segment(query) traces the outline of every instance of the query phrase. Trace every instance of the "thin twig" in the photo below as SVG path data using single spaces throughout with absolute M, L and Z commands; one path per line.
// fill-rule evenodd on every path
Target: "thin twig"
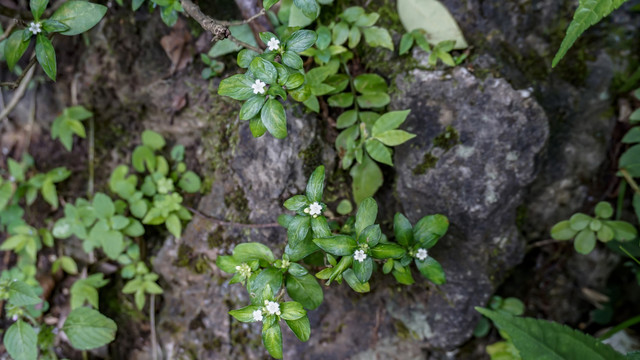
M 229 21 L 218 21 L 219 25 L 230 26 L 235 26 L 247 24 L 266 14 L 266 11 L 263 7 L 258 13 L 245 20 L 239 21 L 227 22 Z
M 620 169 L 620 171 L 624 177 L 627 182 L 634 191 L 638 194 L 640 194 L 640 188 L 633 178 L 626 169 Z
M 157 352 L 157 344 L 155 324 L 155 294 L 151 294 L 150 297 L 150 322 L 151 332 L 152 354 L 152 360 L 156 360 L 158 359 Z
M 199 7 L 190 0 L 181 0 L 181 4 L 186 13 L 199 23 L 203 29 L 209 32 L 213 35 L 213 41 L 218 41 L 227 38 L 237 44 L 259 53 L 262 53 L 262 49 L 243 42 L 233 37 L 228 27 L 237 24 L 234 22 L 227 22 L 214 19 L 204 14 Z M 249 19 L 248 19 L 239 23 L 242 24 L 252 21 L 260 16 L 253 16 Z M 261 12 L 255 15 L 261 14 L 265 14 Z
M 16 26 L 17 22 L 18 21 L 13 21 L 7 28 L 1 36 L 0 34 L 0 41 L 2 41 L 9 37 L 14 27 Z
M 208 220 L 213 223 L 217 225 L 224 226 L 238 227 L 249 228 L 274 228 L 282 226 L 277 223 L 252 224 L 230 222 L 218 219 L 211 216 L 203 213 L 193 208 L 184 206 L 193 213 Z
M 539 247 L 561 242 L 561 240 L 549 239 L 545 240 L 544 240 L 536 242 L 532 244 L 527 247 L 527 251 L 528 251 L 534 248 Z
M 21 75 L 20 79 L 20 84 L 18 88 L 14 94 L 9 104 L 3 110 L 0 114 L 0 119 L 7 117 L 13 110 L 17 105 L 24 95 L 30 81 L 36 69 L 32 67 L 27 69 L 22 73 L 27 75 L 23 76 Z
M 16 80 L 12 82 L 2 82 L 1 81 L 0 86 L 9 87 L 10 89 L 14 89 L 21 85 L 22 81 L 26 76 L 27 72 L 35 65 L 36 61 L 37 61 L 35 56 L 31 58 L 31 59 L 27 66 L 26 66 L 24 70 Z

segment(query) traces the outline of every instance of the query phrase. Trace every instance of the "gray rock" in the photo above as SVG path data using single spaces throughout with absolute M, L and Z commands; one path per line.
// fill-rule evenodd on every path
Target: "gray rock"
M 457 68 L 449 74 L 441 71 L 428 72 L 417 70 L 411 72 L 412 83 L 399 78 L 397 84 L 399 91 L 393 104 L 396 109 L 413 109 L 405 125 L 407 130 L 416 134 L 418 140 L 409 145 L 400 147 L 395 155 L 397 196 L 405 213 L 414 223 L 423 216 L 435 213 L 447 214 L 451 223 L 451 231 L 430 253 L 441 262 L 448 278 L 448 283 L 442 286 L 440 296 L 414 297 L 421 300 L 409 302 L 393 297 L 388 305 L 389 312 L 434 347 L 452 348 L 459 345 L 469 337 L 477 317 L 472 307 L 484 305 L 504 276 L 506 271 L 520 262 L 524 254 L 524 239 L 520 237 L 516 225 L 516 209 L 522 201 L 526 187 L 535 179 L 536 157 L 545 144 L 549 132 L 545 113 L 534 100 L 513 89 L 504 79 L 489 78 L 480 80 L 463 68 Z

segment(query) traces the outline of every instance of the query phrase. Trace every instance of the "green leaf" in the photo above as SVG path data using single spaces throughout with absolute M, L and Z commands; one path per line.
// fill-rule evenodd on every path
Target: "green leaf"
M 260 307 L 255 305 L 249 305 L 249 306 L 239 309 L 237 309 L 229 311 L 229 314 L 234 317 L 238 321 L 246 323 L 255 322 L 253 315 L 253 311 L 260 310 Z
M 78 350 L 89 350 L 97 348 L 109 343 L 114 340 L 117 327 L 116 323 L 112 320 L 106 317 L 97 311 L 86 307 L 81 307 L 71 311 L 64 324 L 63 330 L 69 339 L 73 347 Z
M 572 229 L 578 231 L 585 229 L 589 224 L 592 220 L 593 218 L 585 214 L 579 213 L 573 214 L 569 221 Z
M 360 203 L 363 199 L 373 196 L 382 185 L 383 183 L 383 177 L 382 172 L 376 163 L 367 155 L 364 155 L 362 163 L 356 165 L 350 170 L 350 174 L 353 180 L 352 185 L 353 194 L 356 204 Z
M 552 67 L 555 67 L 581 35 L 586 30 L 626 2 L 626 0 L 581 0 L 579 5 L 569 26 L 561 45 L 552 62 Z
M 571 240 L 576 234 L 578 232 L 571 227 L 570 221 L 566 220 L 567 221 L 562 221 L 553 226 L 551 230 L 551 237 L 556 240 Z
M 56 76 L 57 68 L 55 51 L 51 42 L 46 36 L 42 34 L 38 34 L 36 40 L 36 45 L 35 49 L 36 55 L 37 60 L 46 74 L 54 81 L 56 80 Z
M 347 41 L 349 34 L 349 26 L 346 22 L 342 21 L 340 21 L 333 27 L 332 32 L 332 39 L 334 44 L 337 45 L 342 45 Z
M 302 12 L 307 18 L 314 19 L 316 18 L 320 10 L 318 3 L 314 0 L 293 0 L 294 5 L 302 11 Z M 315 43 L 315 32 L 314 34 L 314 38 L 310 45 L 307 48 Z M 298 51 L 307 50 L 305 48 Z M 294 51 L 299 52 L 295 50 L 294 50 Z
M 15 30 L 9 37 L 6 41 L 4 45 L 4 51 L 7 65 L 12 72 L 15 66 L 29 46 L 29 41 L 23 41 L 24 32 L 25 34 L 29 30 Z
M 353 254 L 357 247 L 357 243 L 352 237 L 345 235 L 337 235 L 332 237 L 326 238 L 321 238 L 313 239 L 314 243 L 323 250 L 333 255 L 338 256 L 349 256 Z
M 302 318 L 295 320 L 285 320 L 288 326 L 299 340 L 305 342 L 309 340 L 310 336 L 310 325 L 309 320 L 307 316 L 303 316 Z
M 188 193 L 196 193 L 200 190 L 201 186 L 201 180 L 199 176 L 192 171 L 188 171 L 183 174 L 178 183 L 178 185 L 180 188 Z
M 519 299 L 512 297 L 504 299 L 501 305 L 500 310 L 506 311 L 510 314 L 515 316 L 519 316 L 523 315 L 525 310 L 525 306 L 523 302 Z
M 352 106 L 354 98 L 354 95 L 351 93 L 340 93 L 342 94 L 337 94 L 329 97 L 327 100 L 329 106 L 333 107 L 337 107 L 346 108 Z
M 413 241 L 413 231 L 412 226 L 410 222 L 404 215 L 400 213 L 396 213 L 394 217 L 394 232 L 397 242 L 401 245 L 405 247 L 409 246 Z
M 145 130 L 141 136 L 143 145 L 145 145 L 154 150 L 160 150 L 164 147 L 166 143 L 162 135 L 154 131 L 150 130 Z
M 368 153 L 371 157 L 373 159 L 377 161 L 388 165 L 393 166 L 392 153 L 394 152 L 389 148 L 387 147 L 379 141 L 375 139 L 368 139 L 365 143 L 366 148 Z
M 244 48 L 229 39 L 222 39 L 224 40 L 217 41 L 211 48 L 207 54 L 209 58 L 213 59 L 221 56 L 237 52 Z M 237 39 L 252 46 L 257 46 L 257 43 L 255 39 L 251 28 L 249 24 L 241 24 L 243 25 L 229 26 L 230 33 Z M 246 68 L 249 66 L 247 62 L 247 65 L 241 67 Z M 258 54 L 250 50 L 246 50 L 252 52 L 256 55 Z
M 286 287 L 288 295 L 294 300 L 300 303 L 305 308 L 309 310 L 313 310 L 320 306 L 323 300 L 323 291 L 314 276 L 310 274 L 305 275 L 300 277 L 291 275 L 287 275 L 286 280 Z
M 544 320 L 529 318 L 515 317 L 504 312 L 494 311 L 476 307 L 478 312 L 491 319 L 498 328 L 508 334 L 511 340 L 518 350 L 523 359 L 570 359 L 593 360 L 621 360 L 625 357 L 614 350 L 608 345 L 602 343 L 596 339 L 566 326 Z
M 115 260 L 125 249 L 124 239 L 122 233 L 118 231 L 110 230 L 99 235 L 100 237 L 101 243 L 103 250 L 107 256 L 111 259 Z
M 145 166 L 151 173 L 155 168 L 156 162 L 156 158 L 152 149 L 144 145 L 140 145 L 142 146 L 137 146 L 132 154 L 132 164 L 136 171 L 141 172 L 145 172 Z
M 596 205 L 595 210 L 595 212 L 596 216 L 603 219 L 607 219 L 611 217 L 613 215 L 614 211 L 612 205 L 607 202 L 600 202 Z
M 640 143 L 640 127 L 636 126 L 627 132 L 621 141 L 623 143 Z M 640 111 L 639 114 L 640 116 Z
M 35 21 L 39 21 L 47 6 L 49 1 L 47 0 L 30 0 L 30 8 L 33 15 Z
M 633 146 L 629 149 L 623 153 L 619 160 L 619 167 L 623 169 L 627 170 L 632 177 L 640 177 L 640 144 L 638 144 Z
M 353 264 L 353 271 L 357 279 L 362 283 L 367 283 L 370 278 L 372 274 L 373 268 L 373 260 L 367 256 L 367 258 L 362 261 L 358 261 L 354 259 Z
M 371 249 L 371 254 L 373 258 L 378 259 L 387 259 L 391 258 L 396 259 L 402 258 L 406 254 L 406 250 L 401 246 L 391 243 L 381 243 Z
M 269 326 L 265 323 L 263 324 L 262 337 L 263 343 L 265 347 L 271 356 L 277 359 L 282 359 L 282 335 L 280 327 L 278 321 Z
M 410 33 L 406 33 L 402 36 L 399 48 L 399 55 L 403 55 L 407 53 L 413 46 L 414 42 L 414 38 L 412 34 Z
M 232 98 L 236 100 L 246 100 L 254 96 L 254 94 L 252 86 L 255 82 L 244 74 L 238 74 L 222 80 L 219 85 L 218 90 L 218 94 L 222 96 L 227 96 Z M 275 72 L 275 67 L 273 69 Z
M 244 68 L 248 68 L 253 60 L 253 59 L 259 55 L 258 53 L 252 50 L 244 49 L 239 52 L 237 56 L 237 63 L 239 67 Z
M 397 6 L 400 19 L 407 32 L 411 32 L 417 29 L 423 29 L 429 36 L 429 42 L 434 45 L 446 40 L 456 40 L 455 49 L 465 49 L 468 45 L 456 21 L 444 5 L 440 2 L 436 0 L 398 0 Z
M 288 209 L 289 210 L 299 212 L 297 211 L 301 211 L 310 204 L 306 196 L 302 195 L 296 195 L 284 201 L 284 207 Z
M 92 205 L 93 205 L 96 214 L 99 218 L 104 219 L 109 218 L 115 214 L 115 207 L 110 197 L 102 193 L 97 193 L 94 197 Z
M 306 316 L 306 312 L 303 307 L 299 302 L 294 301 L 285 302 L 280 304 L 281 313 L 280 317 L 285 320 L 296 320 Z
M 274 65 L 269 61 L 262 58 L 258 56 L 253 59 L 250 64 L 249 69 L 253 74 L 257 78 L 263 81 L 267 84 L 272 84 L 276 83 L 277 79 L 278 73 Z
M 423 248 L 428 249 L 434 246 L 441 237 L 447 232 L 449 225 L 448 218 L 443 215 L 438 214 L 434 215 L 429 215 L 424 217 L 418 221 L 413 230 L 413 237 Z
M 390 96 L 386 93 L 379 92 L 377 93 L 371 93 L 357 96 L 357 102 L 360 107 L 365 108 L 377 108 L 387 106 L 390 102 Z
M 279 2 L 279 0 L 263 0 L 263 7 L 265 10 L 269 10 L 272 6 Z
M 311 224 L 314 237 L 318 238 L 321 237 L 327 237 L 331 236 L 331 229 L 330 229 L 326 219 L 324 216 L 320 216 L 316 217 L 311 217 Z
M 84 1 L 67 1 L 58 8 L 50 18 L 50 19 L 59 21 L 68 26 L 69 26 L 69 30 L 62 32 L 61 34 L 69 36 L 80 34 L 90 29 L 98 23 L 106 13 L 108 7 Z
M 243 243 L 236 245 L 233 251 L 233 256 L 235 260 L 242 262 L 248 262 L 254 260 L 262 260 L 268 263 L 272 263 L 275 259 L 273 254 L 270 249 L 266 246 L 262 244 L 254 242 L 247 243 Z
M 418 269 L 423 276 L 437 285 L 443 285 L 446 281 L 445 274 L 439 262 L 429 256 L 424 260 L 422 261 L 418 259 L 415 260 L 415 263 Z
M 301 242 L 305 239 L 309 230 L 310 226 L 310 216 L 299 216 L 301 215 L 293 217 L 295 218 L 289 223 L 287 234 L 291 246 L 295 248 Z
M 172 214 L 167 217 L 165 224 L 167 228 L 167 229 L 176 239 L 180 239 L 182 230 L 182 225 L 180 220 L 176 214 Z
M 594 232 L 588 229 L 584 229 L 578 233 L 575 239 L 574 243 L 574 247 L 577 252 L 584 255 L 588 254 L 595 248 L 596 242 L 596 236 Z
M 370 286 L 368 282 L 361 282 L 356 276 L 352 269 L 348 269 L 342 273 L 343 278 L 351 288 L 355 291 L 359 293 L 366 293 L 370 291 Z
M 390 35 L 387 29 L 375 26 L 370 27 L 362 28 L 362 31 L 365 37 L 367 44 L 373 47 L 381 47 L 386 48 L 392 51 L 394 50 L 394 45 Z
M 369 197 L 360 202 L 358 210 L 356 214 L 355 221 L 355 230 L 357 235 L 361 234 L 363 230 L 369 226 L 374 224 L 377 216 L 378 210 L 378 206 L 375 200 Z
M 360 18 L 365 15 L 365 9 L 359 6 L 354 6 L 348 8 L 344 10 L 340 17 L 350 23 L 354 23 Z
M 250 120 L 250 129 L 253 136 L 257 138 L 262 136 L 267 130 L 262 121 L 260 118 L 255 118 Z
M 307 184 L 306 189 L 306 195 L 310 202 L 318 202 L 322 201 L 322 197 L 324 188 L 325 170 L 324 166 L 320 165 L 314 171 L 311 175 Z
M 402 130 L 389 130 L 375 136 L 375 138 L 381 142 L 385 145 L 390 146 L 396 146 L 416 137 L 416 135 Z
M 362 33 L 358 27 L 354 26 L 350 28 L 348 36 L 348 47 L 352 49 L 356 47 L 360 42 L 361 41 Z
M 144 1 L 145 0 L 132 0 L 132 9 L 134 12 L 136 11 L 143 5 Z
M 343 112 L 337 119 L 337 128 L 340 129 L 346 128 L 354 124 L 357 120 L 358 115 L 358 111 L 356 110 L 350 110 Z
M 350 201 L 346 199 L 342 199 L 344 200 L 341 200 L 337 207 L 336 211 L 340 214 L 342 215 L 346 215 L 352 212 L 353 208 L 353 207 Z
M 607 221 L 604 223 L 614 229 L 615 235 L 615 239 L 619 241 L 627 241 L 634 240 L 637 235 L 637 231 L 635 227 L 631 224 L 627 222 L 623 221 Z
M 363 94 L 369 94 L 381 92 L 388 92 L 388 87 L 386 81 L 380 76 L 376 74 L 363 74 L 356 77 L 354 81 L 354 85 L 357 91 Z
M 640 122 L 640 109 L 636 109 L 630 116 L 629 119 L 631 124 L 635 124 L 639 122 Z
M 16 306 L 23 306 L 36 305 L 42 303 L 42 301 L 36 294 L 33 288 L 29 285 L 21 281 L 17 280 L 11 282 L 8 287 L 9 295 L 9 302 Z
M 43 198 L 51 205 L 53 209 L 57 209 L 59 204 L 58 199 L 57 191 L 52 179 L 48 178 L 43 182 L 41 190 Z
M 261 113 L 261 120 L 267 130 L 276 138 L 281 139 L 287 137 L 286 116 L 284 108 L 280 102 L 274 99 L 269 99 L 262 108 Z
M 35 330 L 29 325 L 21 320 L 20 319 L 8 328 L 3 338 L 3 343 L 10 356 L 15 360 L 36 360 L 38 356 L 37 337 Z

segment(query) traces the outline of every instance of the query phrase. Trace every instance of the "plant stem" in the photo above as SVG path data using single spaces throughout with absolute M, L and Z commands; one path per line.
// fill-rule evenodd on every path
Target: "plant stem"
M 627 250 L 622 246 L 619 246 L 620 249 L 628 256 L 632 259 L 639 265 L 640 265 L 640 260 L 639 260 L 635 257 Z
M 607 339 L 619 332 L 636 324 L 640 323 L 640 315 L 639 315 L 625 321 L 614 327 L 599 337 L 598 336 L 598 340 L 602 341 Z
M 150 322 L 151 332 L 152 354 L 152 360 L 156 360 L 158 359 L 157 354 L 157 343 L 155 325 L 155 295 L 151 293 L 150 298 Z
M 28 64 L 20 75 L 15 81 L 11 82 L 0 82 L 0 86 L 9 87 L 10 89 L 14 89 L 20 86 L 23 80 L 27 77 L 29 72 L 35 64 L 37 60 L 35 56 L 33 56 Z M 30 81 L 26 81 L 27 84 Z M 33 75 L 33 72 L 30 73 Z
M 626 169 L 620 169 L 620 171 L 624 177 L 627 182 L 630 186 L 636 193 L 640 194 L 640 188 L 633 178 Z

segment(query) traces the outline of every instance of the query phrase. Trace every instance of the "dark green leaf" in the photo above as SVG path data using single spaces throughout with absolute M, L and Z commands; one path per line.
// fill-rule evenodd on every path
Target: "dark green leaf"
M 285 110 L 281 103 L 274 99 L 269 99 L 262 108 L 261 113 L 261 120 L 267 130 L 276 138 L 281 139 L 287 137 L 286 117 Z
M 48 33 L 53 33 L 66 31 L 70 28 L 68 26 L 56 20 L 47 19 L 47 20 L 42 21 L 42 29 Z
M 310 19 L 315 19 L 320 11 L 318 3 L 314 0 L 293 0 L 294 5 L 301 10 L 306 17 Z M 293 50 L 297 52 L 303 51 L 314 44 L 316 40 L 315 39 L 315 33 L 312 35 L 314 36 L 313 40 L 310 45 L 300 50 Z M 313 31 L 308 31 L 311 32 Z
M 376 202 L 373 198 L 367 198 L 360 202 L 358 210 L 356 214 L 355 227 L 356 234 L 359 235 L 363 230 L 369 226 L 374 224 L 376 219 L 378 210 L 378 206 Z
M 290 245 L 295 248 L 300 242 L 304 241 L 310 228 L 310 216 L 302 216 L 298 215 L 291 221 L 288 227 L 287 235 L 289 240 Z
M 423 276 L 437 285 L 443 285 L 446 281 L 445 274 L 439 262 L 429 256 L 423 261 L 416 259 L 415 263 L 418 269 Z
M 357 247 L 357 244 L 355 240 L 349 236 L 343 235 L 338 235 L 328 238 L 322 238 L 314 239 L 313 242 L 323 250 L 333 255 L 338 256 L 348 256 L 353 254 Z
M 183 190 L 188 193 L 196 193 L 200 190 L 201 186 L 201 180 L 199 176 L 192 171 L 186 171 L 181 177 L 177 185 Z
M 402 36 L 399 49 L 399 55 L 403 55 L 407 53 L 413 46 L 414 40 L 414 38 L 411 33 L 406 33 Z
M 362 261 L 358 261 L 354 259 L 353 264 L 353 271 L 357 278 L 361 283 L 367 283 L 370 278 L 372 274 L 373 268 L 373 260 L 367 256 L 367 258 Z
M 250 64 L 249 69 L 255 77 L 263 81 L 267 84 L 272 84 L 276 83 L 277 79 L 278 73 L 274 65 L 269 61 L 262 58 L 258 56 L 253 59 Z
M 309 320 L 307 316 L 303 316 L 302 318 L 295 320 L 286 320 L 287 325 L 293 332 L 299 340 L 305 342 L 309 340 L 310 336 L 310 325 Z
M 86 307 L 81 307 L 71 311 L 64 324 L 63 330 L 69 339 L 73 347 L 78 350 L 91 350 L 102 346 L 114 340 L 117 327 L 115 322 L 101 314 L 97 311 Z
M 370 286 L 368 282 L 361 282 L 356 276 L 352 269 L 348 269 L 342 273 L 343 277 L 346 281 L 349 286 L 355 291 L 359 293 L 366 293 L 370 291 Z
M 422 217 L 414 227 L 413 235 L 414 239 L 418 242 L 426 249 L 433 247 L 437 242 L 447 231 L 449 226 L 449 222 L 446 216 L 438 214 Z
M 365 143 L 366 148 L 368 153 L 371 157 L 373 159 L 381 163 L 393 166 L 392 154 L 392 150 L 383 144 L 379 141 L 375 139 L 368 139 Z
M 337 45 L 342 45 L 347 41 L 349 34 L 349 26 L 346 22 L 342 21 L 338 22 L 333 28 L 332 33 L 332 39 L 334 44 Z
M 309 201 L 306 196 L 302 195 L 296 195 L 284 201 L 284 207 L 292 211 L 297 211 L 295 212 L 301 211 L 309 205 Z
M 23 41 L 23 35 L 29 31 L 27 30 L 15 30 L 9 37 L 6 41 L 4 45 L 4 52 L 8 67 L 12 71 L 17 63 L 23 55 L 27 49 L 29 45 L 29 41 Z
M 232 98 L 236 100 L 246 100 L 255 95 L 251 86 L 255 83 L 250 78 L 243 74 L 238 74 L 222 80 L 220 83 L 218 90 L 218 94 L 222 96 L 227 96 Z
M 413 243 L 413 231 L 412 226 L 410 222 L 404 215 L 400 213 L 396 213 L 394 219 L 394 232 L 397 242 L 403 246 L 407 247 Z
M 372 94 L 381 92 L 386 93 L 388 89 L 386 81 L 380 76 L 376 74 L 363 74 L 356 77 L 354 81 L 354 85 L 357 91 L 363 94 Z
M 9 301 L 12 305 L 19 306 L 23 306 L 36 305 L 42 303 L 42 299 L 37 296 L 33 288 L 29 285 L 21 281 L 17 280 L 11 282 L 8 287 L 9 295 Z
M 362 31 L 365 37 L 367 44 L 373 47 L 381 47 L 386 48 L 392 51 L 394 50 L 393 42 L 389 33 L 387 29 L 375 26 L 364 28 L 363 27 Z
M 402 257 L 406 254 L 406 250 L 401 246 L 391 243 L 381 243 L 371 249 L 371 254 L 373 258 L 378 259 L 390 259 L 388 258 L 398 259 Z
M 262 244 L 254 242 L 250 242 L 248 243 L 243 243 L 236 245 L 233 251 L 233 256 L 235 260 L 242 262 L 248 262 L 254 260 L 262 260 L 268 263 L 272 263 L 275 259 L 270 249 L 266 246 Z
M 239 309 L 237 309 L 229 311 L 229 314 L 235 318 L 237 320 L 244 323 L 255 322 L 253 315 L 253 312 L 260 309 L 260 307 L 255 305 L 249 305 L 249 306 Z
M 306 189 L 306 195 L 310 202 L 318 202 L 322 201 L 322 197 L 324 188 L 325 170 L 324 166 L 320 165 L 314 171 L 311 175 L 307 184 Z
M 340 93 L 342 94 L 337 94 L 332 96 L 327 99 L 329 106 L 336 107 L 346 108 L 352 106 L 354 98 L 353 94 L 351 93 Z
M 247 49 L 243 49 L 238 53 L 237 58 L 237 63 L 239 67 L 244 68 L 248 68 L 255 57 L 257 57 L 259 54 L 252 50 Z
M 285 302 L 280 304 L 281 313 L 280 317 L 285 320 L 296 320 L 306 316 L 306 312 L 303 307 L 299 302 L 293 301 Z

